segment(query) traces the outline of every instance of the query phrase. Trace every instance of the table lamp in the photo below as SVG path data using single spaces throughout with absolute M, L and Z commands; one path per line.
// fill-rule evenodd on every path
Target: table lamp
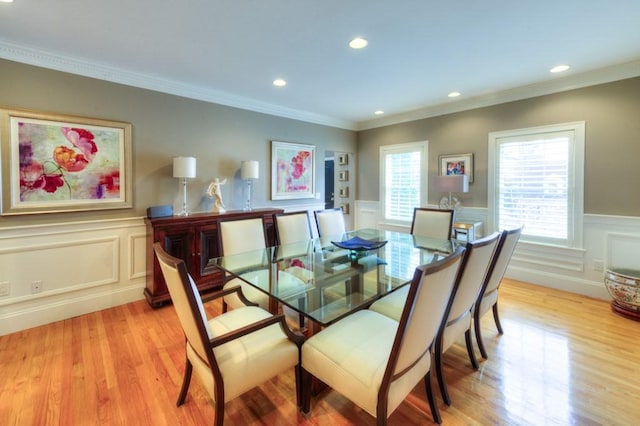
M 178 215 L 183 216 L 187 216 L 190 214 L 187 210 L 187 178 L 196 178 L 196 158 L 192 157 L 175 157 L 173 160 L 173 177 L 183 179 L 183 207 L 182 212 Z
M 460 203 L 454 193 L 466 193 L 469 189 L 468 175 L 447 175 L 443 176 L 436 176 L 434 182 L 435 190 L 439 192 L 449 192 L 448 198 L 445 196 L 442 197 L 439 204 L 440 208 L 455 210 L 460 204 Z
M 259 162 L 253 160 L 241 161 L 241 179 L 246 180 L 247 188 L 246 201 L 245 206 L 243 210 L 248 211 L 252 211 L 252 181 L 259 178 Z

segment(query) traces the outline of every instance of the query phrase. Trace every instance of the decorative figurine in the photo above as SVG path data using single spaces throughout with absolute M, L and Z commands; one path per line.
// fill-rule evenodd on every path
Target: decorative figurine
M 221 190 L 222 185 L 226 184 L 227 180 L 226 178 L 221 181 L 218 177 L 212 182 L 211 182 L 207 190 L 207 193 L 209 197 L 214 199 L 213 207 L 212 211 L 215 213 L 223 213 L 226 211 L 222 197 Z

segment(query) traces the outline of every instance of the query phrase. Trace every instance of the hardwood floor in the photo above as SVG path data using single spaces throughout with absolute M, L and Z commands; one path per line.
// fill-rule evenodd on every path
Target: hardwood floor
M 500 311 L 505 334 L 498 337 L 490 313 L 484 317 L 482 323 L 489 359 L 480 361 L 480 370 L 472 371 L 463 344 L 455 345 L 445 354 L 446 375 L 453 404 L 449 408 L 438 398 L 444 425 L 569 425 L 635 425 L 640 421 L 640 323 L 615 315 L 607 302 L 505 279 L 501 288 Z M 171 305 L 153 311 L 145 300 L 0 337 L 0 425 L 204 425 L 213 423 L 213 410 L 206 393 L 194 378 L 184 406 L 175 406 L 184 367 L 184 343 L 175 313 Z M 281 376 L 226 404 L 225 423 L 231 425 L 374 425 L 376 420 L 329 388 L 313 399 L 311 415 L 306 418 L 296 411 L 293 372 Z M 433 422 L 421 383 L 389 418 L 389 425 L 425 425 Z M 220 311 L 218 304 L 207 308 L 212 312 Z

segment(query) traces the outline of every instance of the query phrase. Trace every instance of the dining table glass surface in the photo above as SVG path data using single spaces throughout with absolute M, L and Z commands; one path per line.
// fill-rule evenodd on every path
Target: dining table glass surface
M 359 229 L 340 236 L 315 239 L 210 259 L 207 265 L 219 268 L 229 276 L 239 278 L 269 295 L 273 298 L 322 326 L 328 325 L 355 311 L 366 307 L 379 298 L 410 282 L 417 266 L 430 263 L 454 252 L 460 243 L 455 240 L 438 240 L 399 232 L 371 229 Z

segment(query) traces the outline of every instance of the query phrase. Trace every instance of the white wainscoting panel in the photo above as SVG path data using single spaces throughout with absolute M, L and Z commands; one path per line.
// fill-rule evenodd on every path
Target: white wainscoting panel
M 640 269 L 640 258 L 637 254 L 640 250 L 640 217 L 629 217 L 598 215 L 583 215 L 583 248 L 566 248 L 519 242 L 506 273 L 509 278 L 606 300 L 610 299 L 604 284 L 604 272 L 609 264 L 623 263 L 626 268 Z M 371 227 L 409 232 L 408 227 L 394 226 L 383 224 L 379 217 L 379 201 L 356 201 L 356 228 Z M 481 222 L 486 225 L 487 208 L 462 207 L 457 211 L 457 220 L 468 222 Z M 484 226 L 483 234 L 488 235 L 491 231 Z
M 5 283 L 9 288 L 9 295 L 0 296 L 0 336 L 9 333 L 142 299 L 146 276 L 146 233 L 143 218 L 128 218 L 115 220 L 79 222 L 0 228 L 0 283 Z M 34 292 L 34 285 L 40 288 Z

